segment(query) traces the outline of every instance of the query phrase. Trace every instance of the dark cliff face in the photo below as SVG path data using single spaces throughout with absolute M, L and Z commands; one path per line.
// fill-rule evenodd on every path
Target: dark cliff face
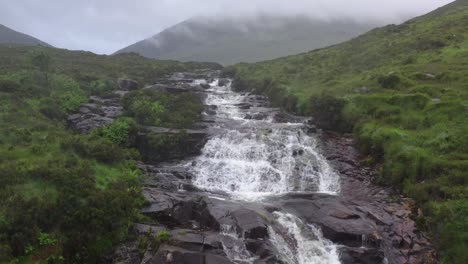
M 34 46 L 39 45 L 48 47 L 52 47 L 52 46 L 40 40 L 28 35 L 18 32 L 0 24 L 0 44 L 12 44 L 28 46 Z
M 165 30 L 154 36 L 117 51 L 117 53 L 135 52 L 146 57 L 164 59 L 175 59 L 185 61 L 213 61 L 225 64 L 231 64 L 241 62 L 255 62 L 303 52 L 342 42 L 365 32 L 375 26 L 371 24 L 360 24 L 349 21 L 338 21 L 324 22 L 303 17 L 264 16 L 255 18 L 228 18 L 220 19 L 194 18 L 183 22 Z

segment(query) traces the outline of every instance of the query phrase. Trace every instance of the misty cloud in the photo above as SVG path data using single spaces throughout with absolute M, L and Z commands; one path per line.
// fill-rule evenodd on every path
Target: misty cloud
M 452 1 L 448 0 L 352 0 L 220 0 L 140 0 L 136 1 L 122 0 L 46 0 L 42 1 L 32 0 L 0 0 L 0 23 L 19 31 L 29 34 L 57 47 L 72 49 L 89 50 L 98 53 L 111 53 L 127 45 L 151 36 L 170 26 L 195 16 L 207 16 L 217 18 L 244 16 L 250 17 L 260 14 L 291 15 L 305 15 L 322 20 L 345 19 L 352 19 L 359 22 L 399 23 L 406 19 L 423 14 Z

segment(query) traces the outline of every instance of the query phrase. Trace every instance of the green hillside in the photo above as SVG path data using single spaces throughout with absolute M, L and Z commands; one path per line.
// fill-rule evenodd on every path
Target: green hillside
M 0 24 L 0 44 L 12 44 L 30 46 L 34 46 L 39 45 L 47 47 L 51 47 L 50 45 L 44 42 L 33 37 L 13 30 L 5 26 Z
M 220 67 L 215 64 L 185 63 L 147 59 L 133 54 L 114 56 L 100 56 L 86 52 L 76 52 L 49 48 L 11 47 L 0 45 L 0 201 L 0 263 L 104 263 L 103 259 L 115 245 L 127 237 L 127 232 L 131 224 L 142 217 L 139 213 L 143 200 L 140 188 L 140 173 L 135 164 L 140 158 L 138 152 L 132 148 L 130 139 L 138 129 L 139 121 L 130 115 L 116 120 L 112 125 L 94 131 L 89 135 L 78 134 L 67 128 L 67 115 L 74 112 L 91 94 L 106 97 L 117 88 L 117 79 L 124 77 L 138 80 L 140 84 L 151 83 L 152 79 L 177 71 L 185 71 L 200 67 Z M 138 105 L 140 110 L 163 126 L 185 127 L 188 122 L 182 118 L 163 119 L 170 113 L 172 117 L 181 116 L 178 111 L 194 120 L 202 107 L 198 97 L 164 95 L 153 92 L 145 97 L 134 95 L 126 101 L 131 105 Z M 154 104 L 158 105 L 157 112 L 151 110 Z M 148 106 L 148 96 L 153 96 Z
M 468 259 L 468 199 L 468 0 L 459 0 L 424 16 L 416 18 L 400 25 L 391 25 L 373 30 L 350 41 L 334 46 L 301 54 L 253 64 L 239 64 L 226 69 L 225 74 L 234 76 L 236 89 L 245 89 L 267 94 L 277 104 L 290 111 L 314 116 L 316 123 L 324 128 L 354 133 L 358 147 L 369 156 L 369 162 L 381 165 L 376 181 L 391 186 L 416 200 L 424 215 L 418 215 L 418 223 L 433 235 L 441 250 L 443 263 L 466 263 Z
M 331 45 L 345 41 L 369 30 L 375 25 L 370 23 L 362 24 L 345 20 L 325 21 L 315 20 L 305 17 L 271 16 L 261 16 L 254 18 L 243 17 L 239 18 L 211 19 L 207 18 L 194 18 L 171 27 L 152 37 L 134 44 L 119 51 L 116 53 L 135 52 L 145 57 L 163 59 L 174 59 L 184 61 L 213 61 L 228 65 L 241 62 L 254 62 L 281 57 Z

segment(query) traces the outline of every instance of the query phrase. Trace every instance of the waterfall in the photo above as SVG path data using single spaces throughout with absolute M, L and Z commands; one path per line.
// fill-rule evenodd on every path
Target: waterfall
M 306 133 L 304 123 L 273 123 L 274 109 L 257 106 L 256 97 L 233 92 L 230 85 L 219 87 L 219 80 L 211 82 L 205 103 L 217 112 L 209 119 L 216 121 L 209 124 L 218 131 L 207 141 L 200 155 L 193 162 L 187 163 L 193 175 L 192 181 L 199 189 L 217 193 L 222 192 L 228 194 L 227 199 L 261 203 L 264 197 L 294 192 L 318 192 L 335 194 L 340 191 L 339 177 L 318 150 L 316 138 Z M 278 258 L 289 264 L 335 264 L 340 263 L 336 245 L 324 238 L 319 228 L 303 222 L 294 215 L 281 212 L 275 212 L 268 231 L 269 239 L 278 253 Z M 235 263 L 254 263 L 259 259 L 246 249 L 244 238 L 238 236 L 233 225 L 222 225 L 221 230 L 223 249 L 229 259 Z M 258 115 L 254 118 L 244 118 L 248 115 Z
M 269 230 L 270 239 L 281 255 L 282 260 L 289 264 L 340 264 L 337 247 L 333 243 L 325 239 L 319 229 L 312 225 L 305 224 L 298 218 L 294 215 L 280 212 L 275 212 L 279 226 L 287 232 L 286 236 L 291 236 L 291 239 L 285 239 L 283 234 L 276 232 L 274 228 L 270 227 Z
M 290 192 L 314 192 L 335 193 L 339 192 L 339 177 L 331 168 L 324 157 L 317 151 L 316 140 L 304 132 L 301 124 L 285 124 L 281 126 L 273 125 L 270 117 L 260 120 L 244 120 L 245 113 L 237 105 L 243 102 L 247 96 L 232 92 L 229 85 L 225 87 L 216 87 L 216 80 L 206 100 L 206 104 L 217 106 L 216 116 L 229 127 L 230 122 L 243 122 L 241 127 L 228 128 L 223 132 L 209 140 L 202 151 L 202 155 L 197 158 L 193 170 L 195 175 L 194 184 L 203 189 L 211 191 L 222 191 L 244 200 L 252 200 L 270 195 L 282 194 Z M 266 127 L 265 123 L 270 123 Z
M 234 226 L 230 225 L 221 225 L 221 239 L 224 251 L 229 259 L 237 263 L 253 263 L 257 259 L 247 250 L 243 239 L 238 236 Z

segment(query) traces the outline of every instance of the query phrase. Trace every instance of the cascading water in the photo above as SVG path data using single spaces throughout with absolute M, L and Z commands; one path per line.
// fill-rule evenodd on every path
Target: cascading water
M 221 228 L 222 240 L 223 248 L 226 254 L 229 258 L 237 263 L 253 263 L 256 259 L 247 249 L 242 239 L 238 236 L 234 226 L 228 225 L 222 225 Z
M 288 234 L 282 234 L 271 227 L 269 229 L 270 239 L 281 254 L 282 260 L 289 264 L 340 264 L 337 247 L 329 241 L 324 238 L 320 230 L 312 225 L 306 225 L 299 219 L 293 215 L 279 212 L 275 212 L 279 226 L 281 228 Z M 284 238 L 285 235 L 291 237 Z
M 194 184 L 203 189 L 213 191 L 224 191 L 238 198 L 246 200 L 252 200 L 269 195 L 307 191 L 314 192 L 337 193 L 339 189 L 339 177 L 333 171 L 327 162 L 317 151 L 315 139 L 305 133 L 301 124 L 272 124 L 271 119 L 267 114 L 262 120 L 244 120 L 245 113 L 236 106 L 244 102 L 245 96 L 232 92 L 229 85 L 225 87 L 215 87 L 206 99 L 207 105 L 213 105 L 217 107 L 216 117 L 221 118 L 226 130 L 208 141 L 203 150 L 201 156 L 197 158 L 193 171 L 195 175 Z M 215 86 L 216 82 L 211 85 Z
M 192 182 L 201 189 L 213 192 L 224 192 L 236 200 L 246 200 L 252 202 L 261 202 L 261 198 L 293 192 L 318 192 L 334 194 L 340 191 L 339 177 L 331 168 L 324 157 L 317 151 L 316 139 L 304 132 L 304 125 L 300 123 L 274 123 L 272 109 L 246 105 L 247 96 L 231 91 L 230 84 L 224 87 L 218 87 L 218 79 L 211 83 L 206 103 L 212 109 L 216 109 L 215 122 L 210 126 L 218 132 L 206 143 L 201 155 L 191 162 L 191 171 L 194 175 Z M 320 229 L 312 225 L 307 225 L 294 215 L 275 211 L 273 221 L 268 233 L 271 242 L 284 262 L 290 264 L 331 264 L 340 263 L 337 251 L 337 247 L 323 237 Z M 243 238 L 239 237 L 234 227 L 227 225 L 221 227 L 222 242 L 224 250 L 229 259 L 235 263 L 254 263 L 257 259 L 247 249 Z M 254 115 L 262 111 L 261 118 L 246 120 L 246 114 Z

